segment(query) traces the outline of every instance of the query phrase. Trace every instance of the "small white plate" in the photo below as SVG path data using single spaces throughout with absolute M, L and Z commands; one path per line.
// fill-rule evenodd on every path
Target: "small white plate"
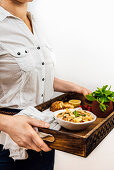
M 54 116 L 57 122 L 63 127 L 70 130 L 82 130 L 86 128 L 90 125 L 96 120 L 97 116 L 95 115 L 91 112 L 86 110 L 88 112 L 92 115 L 93 119 L 93 120 L 85 122 L 80 123 L 76 123 L 68 121 L 67 121 L 57 118 L 57 115 L 62 112 L 66 111 L 66 109 L 62 110 L 59 110 L 54 112 Z M 77 110 L 80 108 L 76 109 L 70 109 L 68 110 L 75 111 L 73 110 Z

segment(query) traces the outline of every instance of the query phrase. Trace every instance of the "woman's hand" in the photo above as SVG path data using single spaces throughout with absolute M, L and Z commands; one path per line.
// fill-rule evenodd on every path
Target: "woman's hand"
M 27 116 L 22 115 L 18 115 L 16 116 L 6 116 L 6 119 L 4 119 L 4 127 L 3 131 L 9 134 L 9 135 L 15 143 L 17 143 L 20 147 L 24 147 L 25 148 L 34 150 L 38 152 L 42 150 L 46 152 L 51 150 L 44 142 L 39 136 L 36 132 L 32 127 L 32 126 L 37 127 L 41 127 L 48 128 L 49 126 L 49 124 L 40 120 L 38 120 L 31 118 Z
M 91 91 L 90 90 L 83 87 L 81 87 L 81 89 L 80 93 L 84 95 L 85 96 L 93 92 Z
M 91 93 L 93 92 L 88 89 L 83 87 L 76 84 L 74 84 L 73 87 L 73 92 L 76 92 L 84 95 L 85 96 L 89 94 L 90 93 Z

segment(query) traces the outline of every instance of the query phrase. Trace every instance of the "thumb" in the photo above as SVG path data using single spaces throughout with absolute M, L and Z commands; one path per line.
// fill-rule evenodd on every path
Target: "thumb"
M 49 123 L 39 120 L 33 118 L 29 118 L 28 122 L 31 126 L 40 127 L 49 128 L 50 124 L 49 126 Z

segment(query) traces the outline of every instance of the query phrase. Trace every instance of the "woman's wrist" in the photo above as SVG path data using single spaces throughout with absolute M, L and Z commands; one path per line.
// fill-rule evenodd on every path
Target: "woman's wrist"
M 11 116 L 5 115 L 0 114 L 0 131 L 3 131 L 7 133 L 8 129 L 9 131 L 10 126 L 9 125 L 11 124 L 10 121 L 12 118 Z
M 82 93 L 83 91 L 83 87 L 80 86 L 74 83 L 72 83 L 72 92 Z

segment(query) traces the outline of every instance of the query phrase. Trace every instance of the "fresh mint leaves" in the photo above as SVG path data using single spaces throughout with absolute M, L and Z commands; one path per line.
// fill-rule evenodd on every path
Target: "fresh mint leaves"
M 78 112 L 76 110 L 72 113 L 76 116 L 74 117 L 78 117 L 82 115 L 78 114 Z
M 111 85 L 108 89 L 108 85 L 106 85 L 101 88 L 97 87 L 97 90 L 92 93 L 91 92 L 88 96 L 87 94 L 86 97 L 89 101 L 95 101 L 95 100 L 101 104 L 99 105 L 101 110 L 104 112 L 108 106 L 109 105 L 105 105 L 104 103 L 112 101 L 114 102 L 114 92 L 113 92 L 109 89 L 111 89 Z

